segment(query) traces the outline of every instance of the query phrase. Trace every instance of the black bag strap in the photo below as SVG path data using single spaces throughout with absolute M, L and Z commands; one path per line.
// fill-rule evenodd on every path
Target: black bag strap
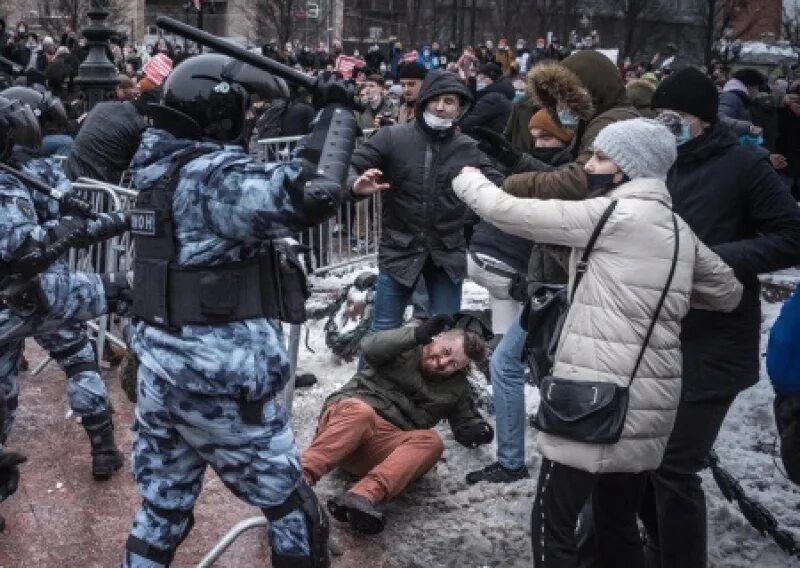
M 677 263 L 679 251 L 679 230 L 675 214 L 673 212 L 672 217 L 675 239 L 674 253 L 671 266 L 667 281 L 659 300 L 639 354 L 634 367 L 628 387 L 632 384 L 647 348 L 650 339 L 653 332 L 673 279 Z
M 576 266 L 576 271 L 570 296 L 570 303 L 572 303 L 578 286 L 582 278 L 588 267 L 587 261 L 604 226 L 615 208 L 617 204 L 617 200 L 612 200 L 601 216 L 594 228 L 587 245 L 580 260 Z

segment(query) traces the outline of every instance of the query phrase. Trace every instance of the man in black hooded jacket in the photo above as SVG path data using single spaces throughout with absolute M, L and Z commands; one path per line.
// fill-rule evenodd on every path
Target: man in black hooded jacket
M 374 310 L 373 331 L 397 328 L 402 324 L 404 311 L 421 276 L 426 285 L 430 299 L 430 315 L 456 313 L 460 308 L 462 282 L 466 276 L 465 208 L 452 191 L 451 182 L 464 165 L 478 166 L 492 181 L 501 182 L 502 177 L 470 137 L 456 131 L 456 122 L 471 106 L 473 98 L 466 86 L 453 73 L 435 70 L 427 75 L 417 99 L 416 118 L 413 122 L 382 128 L 355 151 L 351 161 L 350 186 L 372 192 L 384 190 L 382 205 L 382 232 L 378 255 L 379 269 Z
M 698 471 L 702 470 L 727 413 L 737 394 L 758 382 L 761 311 L 758 275 L 800 264 L 800 209 L 764 154 L 739 145 L 730 129 L 718 121 L 718 94 L 711 79 L 695 68 L 684 68 L 661 82 L 652 99 L 652 108 L 672 110 L 680 117 L 681 133 L 678 137 L 678 157 L 666 180 L 675 212 L 683 218 L 700 239 L 733 268 L 744 289 L 741 303 L 735 311 L 726 314 L 692 309 L 682 323 L 683 389 L 675 424 L 661 467 L 651 475 L 654 499 L 643 508 L 642 517 L 648 530 L 648 553 L 659 568 L 704 568 L 707 564 L 705 499 Z

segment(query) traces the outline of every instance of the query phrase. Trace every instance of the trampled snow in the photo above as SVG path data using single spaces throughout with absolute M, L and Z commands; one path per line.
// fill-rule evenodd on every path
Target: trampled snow
M 541 457 L 534 451 L 535 431 L 527 428 L 527 462 L 533 478 L 508 485 L 479 484 L 469 487 L 463 478 L 467 472 L 487 465 L 495 459 L 495 444 L 472 450 L 456 444 L 447 424 L 437 426 L 446 446 L 443 458 L 432 471 L 410 487 L 408 491 L 386 507 L 387 527 L 379 536 L 355 537 L 387 551 L 391 564 L 399 568 L 422 567 L 531 567 L 529 531 L 530 514 Z M 716 446 L 721 463 L 740 481 L 746 492 L 774 513 L 782 528 L 788 529 L 800 542 L 800 491 L 780 473 L 772 406 L 773 392 L 762 370 L 762 380 L 755 386 L 740 394 L 726 420 Z M 736 505 L 723 499 L 709 472 L 702 473 L 708 506 L 710 566 L 716 568 L 783 568 L 800 565 L 777 547 L 770 538 L 759 535 L 746 521 Z M 313 435 L 324 398 L 344 384 L 355 373 L 355 363 L 339 363 L 325 346 L 322 321 L 311 322 L 309 344 L 314 353 L 301 346 L 299 372 L 313 372 L 320 378 L 317 387 L 296 391 L 292 420 L 300 447 L 307 446 Z M 315 288 L 324 292 L 313 297 L 314 304 L 331 302 L 335 290 L 352 280 L 353 275 L 314 280 Z M 316 485 L 322 501 L 345 490 L 351 480 L 335 471 Z M 487 307 L 487 296 L 483 289 L 471 282 L 465 282 L 462 307 L 471 309 Z M 765 349 L 768 330 L 780 310 L 780 303 L 764 302 L 762 330 L 762 353 Z M 765 278 L 780 289 L 792 286 L 800 280 L 800 271 L 785 271 Z M 538 401 L 538 392 L 526 385 L 526 407 L 529 414 L 534 412 Z M 485 398 L 491 400 L 490 388 L 476 372 L 471 379 L 484 390 Z

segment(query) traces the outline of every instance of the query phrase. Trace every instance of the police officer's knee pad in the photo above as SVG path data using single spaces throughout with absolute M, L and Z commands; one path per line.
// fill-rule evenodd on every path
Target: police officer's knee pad
M 133 535 L 129 535 L 126 545 L 126 550 L 141 557 L 169 568 L 174 556 L 177 548 L 187 537 L 194 525 L 194 521 L 193 508 L 187 511 L 171 509 L 165 509 L 154 505 L 148 502 L 147 506 L 160 517 L 168 521 L 173 524 L 179 524 L 187 520 L 186 528 L 172 549 L 162 549 L 151 544 Z
M 306 521 L 309 538 L 310 557 L 291 556 L 278 554 L 273 550 L 272 557 L 272 568 L 328 568 L 330 564 L 328 548 L 329 528 L 328 517 L 311 487 L 302 479 L 298 486 L 283 504 L 272 507 L 263 508 L 262 511 L 270 522 L 274 522 L 299 509 L 303 512 Z

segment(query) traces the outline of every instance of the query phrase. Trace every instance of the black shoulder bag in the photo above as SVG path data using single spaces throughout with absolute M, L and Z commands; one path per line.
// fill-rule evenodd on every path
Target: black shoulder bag
M 620 440 L 627 412 L 630 387 L 637 373 L 671 284 L 676 267 L 679 250 L 679 231 L 674 213 L 672 217 L 675 236 L 674 254 L 669 274 L 627 385 L 623 387 L 607 382 L 571 380 L 550 376 L 545 377 L 540 384 L 541 402 L 537 413 L 532 422 L 538 430 L 580 442 L 595 444 L 614 444 Z M 604 214 L 594 231 L 583 257 L 578 265 L 572 289 L 573 300 L 580 280 L 585 272 L 588 255 L 608 216 Z

